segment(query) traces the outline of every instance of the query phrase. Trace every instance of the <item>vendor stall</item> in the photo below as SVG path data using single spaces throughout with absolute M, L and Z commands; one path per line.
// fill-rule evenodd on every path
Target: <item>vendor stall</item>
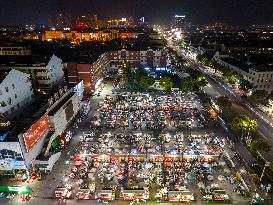
M 193 201 L 194 199 L 194 198 L 193 194 L 189 191 L 169 191 L 168 194 L 168 201 L 175 201 L 186 202 Z
M 122 200 L 130 200 L 139 199 L 148 200 L 149 198 L 149 193 L 147 192 L 143 189 L 138 190 L 134 189 L 130 190 L 124 190 L 121 192 L 121 196 L 120 196 Z
M 212 192 L 213 198 L 213 200 L 216 201 L 225 201 L 229 200 L 229 196 L 226 194 L 225 190 L 215 190 Z
M 71 192 L 68 188 L 57 188 L 55 191 L 55 197 L 58 198 L 70 198 L 72 193 Z
M 115 200 L 115 194 L 111 189 L 107 190 L 109 189 L 104 190 L 106 189 L 102 190 L 98 193 L 98 198 L 102 200 L 112 201 Z
M 76 198 L 82 200 L 86 200 L 91 199 L 91 191 L 88 189 L 79 189 L 76 194 Z

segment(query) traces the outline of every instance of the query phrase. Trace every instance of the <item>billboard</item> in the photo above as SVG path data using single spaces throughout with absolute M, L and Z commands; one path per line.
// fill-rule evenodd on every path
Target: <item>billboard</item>
M 43 136 L 47 131 L 49 127 L 49 124 L 48 115 L 45 115 L 42 117 L 26 131 L 23 135 L 23 136 L 27 151 L 30 151 L 33 147 Z
M 0 142 L 0 170 L 4 170 L 21 169 L 26 169 L 25 161 L 24 160 L 19 142 Z

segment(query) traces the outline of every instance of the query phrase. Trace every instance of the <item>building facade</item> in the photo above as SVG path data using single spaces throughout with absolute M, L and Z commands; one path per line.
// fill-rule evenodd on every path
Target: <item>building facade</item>
M 162 50 L 155 51 L 150 49 L 145 51 L 130 51 L 126 50 L 112 51 L 103 54 L 93 63 L 80 63 L 74 62 L 67 63 L 68 80 L 70 84 L 74 84 L 83 79 L 86 94 L 92 94 L 97 88 L 101 81 L 105 76 L 110 69 L 117 70 L 123 67 L 124 63 L 126 63 L 136 67 L 140 66 L 161 67 L 165 67 L 167 64 L 167 52 Z
M 10 55 L 14 56 L 19 55 L 31 55 L 31 51 L 30 47 L 18 46 L 13 46 L 9 47 L 5 46 L 6 47 L 0 47 L 0 55 Z
M 36 92 L 41 92 L 42 94 L 46 94 L 50 92 L 50 90 L 59 85 L 64 83 L 64 77 L 63 64 L 61 59 L 54 55 L 50 58 L 36 59 L 34 57 L 30 56 L 20 56 L 20 58 L 13 58 L 12 62 L 7 59 L 8 58 L 2 59 L 0 61 L 1 65 L 0 66 L 3 70 L 7 70 L 8 71 L 12 69 L 15 69 L 30 75 L 33 84 L 33 88 L 34 88 Z
M 2 76 L 3 80 L 0 84 L 0 113 L 1 117 L 0 120 L 2 123 L 6 123 L 15 118 L 19 116 L 23 108 L 32 101 L 33 91 L 29 73 L 27 74 L 14 69 L 10 70 L 7 75 Z
M 240 61 L 228 56 L 222 56 L 224 57 L 218 56 L 214 56 L 214 60 L 221 65 L 240 74 L 244 79 L 249 81 L 253 86 L 254 89 L 259 90 L 263 90 L 267 91 L 268 94 L 271 94 L 273 91 L 273 65 L 271 64 L 264 64 L 256 66 L 252 65 L 245 64 L 241 62 Z

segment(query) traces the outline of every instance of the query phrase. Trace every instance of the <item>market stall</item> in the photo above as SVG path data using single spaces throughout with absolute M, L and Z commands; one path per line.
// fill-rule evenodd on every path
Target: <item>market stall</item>
M 123 200 L 132 200 L 137 199 L 148 200 L 149 198 L 149 193 L 143 189 L 134 189 L 130 190 L 125 190 L 121 191 L 120 199 L 121 198 Z
M 186 202 L 193 201 L 194 199 L 194 198 L 193 194 L 189 191 L 169 191 L 168 194 L 168 198 L 167 196 L 168 201 L 175 201 Z
M 115 200 L 115 194 L 112 189 L 105 189 L 101 190 L 98 194 L 98 198 L 102 200 L 112 201 Z

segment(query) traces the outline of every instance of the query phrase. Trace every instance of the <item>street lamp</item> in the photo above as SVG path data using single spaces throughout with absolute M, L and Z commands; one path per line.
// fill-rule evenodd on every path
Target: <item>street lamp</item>
M 266 167 L 269 167 L 269 164 L 271 163 L 267 162 L 266 162 L 263 169 L 261 176 L 260 175 L 260 180 L 259 181 L 261 182 L 265 172 Z

